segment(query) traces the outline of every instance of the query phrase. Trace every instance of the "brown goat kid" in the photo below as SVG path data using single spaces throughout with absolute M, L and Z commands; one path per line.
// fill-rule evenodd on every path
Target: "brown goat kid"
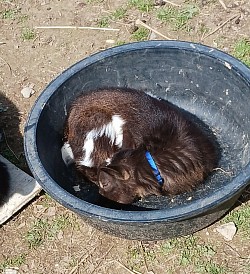
M 83 176 L 97 185 L 102 196 L 117 202 L 127 204 L 132 203 L 135 199 L 149 195 L 158 195 L 177 194 L 191 190 L 198 184 L 202 182 L 215 167 L 217 163 L 217 155 L 215 145 L 199 126 L 188 118 L 182 111 L 167 101 L 152 97 L 141 91 L 124 88 L 113 88 L 93 91 L 83 94 L 74 101 L 70 109 L 65 126 L 64 144 L 62 148 L 62 155 L 64 162 L 68 165 L 74 163 Z

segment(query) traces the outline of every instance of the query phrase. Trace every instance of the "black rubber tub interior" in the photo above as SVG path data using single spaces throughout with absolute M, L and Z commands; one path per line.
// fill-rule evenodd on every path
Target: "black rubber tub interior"
M 249 145 L 250 119 L 249 105 L 250 99 L 250 70 L 240 62 L 227 54 L 212 48 L 187 42 L 169 41 L 150 41 L 130 44 L 109 49 L 91 56 L 70 67 L 51 83 L 42 93 L 36 102 L 31 112 L 25 128 L 25 152 L 29 165 L 34 176 L 44 189 L 54 198 L 66 207 L 80 214 L 84 219 L 100 229 L 118 236 L 134 239 L 147 239 L 152 240 L 192 233 L 212 223 L 222 216 L 234 203 L 242 191 L 249 183 L 250 170 L 249 161 L 250 149 Z M 82 180 L 77 177 L 75 171 L 65 167 L 61 157 L 62 136 L 63 128 L 69 105 L 76 96 L 83 92 L 101 87 L 115 87 L 115 86 L 139 89 L 161 98 L 166 99 L 183 109 L 193 114 L 203 121 L 219 142 L 221 156 L 218 170 L 193 192 L 173 197 L 150 197 L 129 206 L 124 206 L 110 202 L 99 195 L 98 190 L 93 184 Z M 80 185 L 80 191 L 74 191 L 76 185 Z

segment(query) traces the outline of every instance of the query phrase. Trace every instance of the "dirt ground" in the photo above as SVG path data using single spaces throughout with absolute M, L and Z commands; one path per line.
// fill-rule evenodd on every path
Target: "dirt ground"
M 163 39 L 159 35 L 152 33 L 138 33 L 135 21 L 139 19 L 166 36 L 174 39 L 198 42 L 221 49 L 234 55 L 237 41 L 250 38 L 250 1 L 237 0 L 200 0 L 194 1 L 172 0 L 172 4 L 159 1 L 144 9 L 143 4 L 152 2 L 136 0 L 132 1 L 118 0 L 85 0 L 79 1 L 51 0 L 0 0 L 0 96 L 1 126 L 4 130 L 8 145 L 1 145 L 3 155 L 27 172 L 29 172 L 24 156 L 22 139 L 25 122 L 29 112 L 36 99 L 49 82 L 72 64 L 94 53 L 116 45 L 142 39 Z M 13 267 L 20 273 L 132 273 L 250 273 L 250 227 L 249 223 L 250 215 L 249 190 L 246 190 L 237 207 L 229 217 L 191 236 L 177 239 L 153 242 L 128 241 L 104 234 L 85 223 L 77 216 L 54 201 L 43 193 L 17 214 L 7 223 L 0 228 L 0 269 L 4 274 L 4 269 Z M 166 7 L 172 7 L 176 9 L 184 9 L 189 4 L 196 9 L 184 24 L 176 20 L 162 21 L 156 17 L 159 9 Z M 228 220 L 236 221 L 238 230 L 236 235 L 232 241 L 226 241 L 214 228 Z M 84 26 L 116 28 L 120 31 L 56 29 L 37 29 L 38 26 Z M 24 98 L 20 90 L 29 86 L 36 92 L 29 98 Z M 246 218 L 242 222 L 237 212 Z

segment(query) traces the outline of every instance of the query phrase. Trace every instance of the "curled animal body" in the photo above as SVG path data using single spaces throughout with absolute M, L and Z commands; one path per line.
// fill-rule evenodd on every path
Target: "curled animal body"
M 149 195 L 173 195 L 192 190 L 198 184 L 204 181 L 217 165 L 217 148 L 213 139 L 205 130 L 184 111 L 165 100 L 155 98 L 141 91 L 125 88 L 111 88 L 91 91 L 81 95 L 72 103 L 66 121 L 64 135 L 64 143 L 61 150 L 63 159 L 66 165 L 74 164 L 83 176 L 97 185 L 102 196 L 120 203 L 128 204 L 139 198 Z

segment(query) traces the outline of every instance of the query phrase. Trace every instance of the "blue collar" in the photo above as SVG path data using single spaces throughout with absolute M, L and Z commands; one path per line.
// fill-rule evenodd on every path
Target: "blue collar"
M 146 151 L 145 155 L 148 162 L 153 171 L 154 174 L 160 186 L 162 186 L 164 182 L 162 176 L 161 178 L 160 172 L 157 167 L 155 162 L 152 156 L 149 151 Z

